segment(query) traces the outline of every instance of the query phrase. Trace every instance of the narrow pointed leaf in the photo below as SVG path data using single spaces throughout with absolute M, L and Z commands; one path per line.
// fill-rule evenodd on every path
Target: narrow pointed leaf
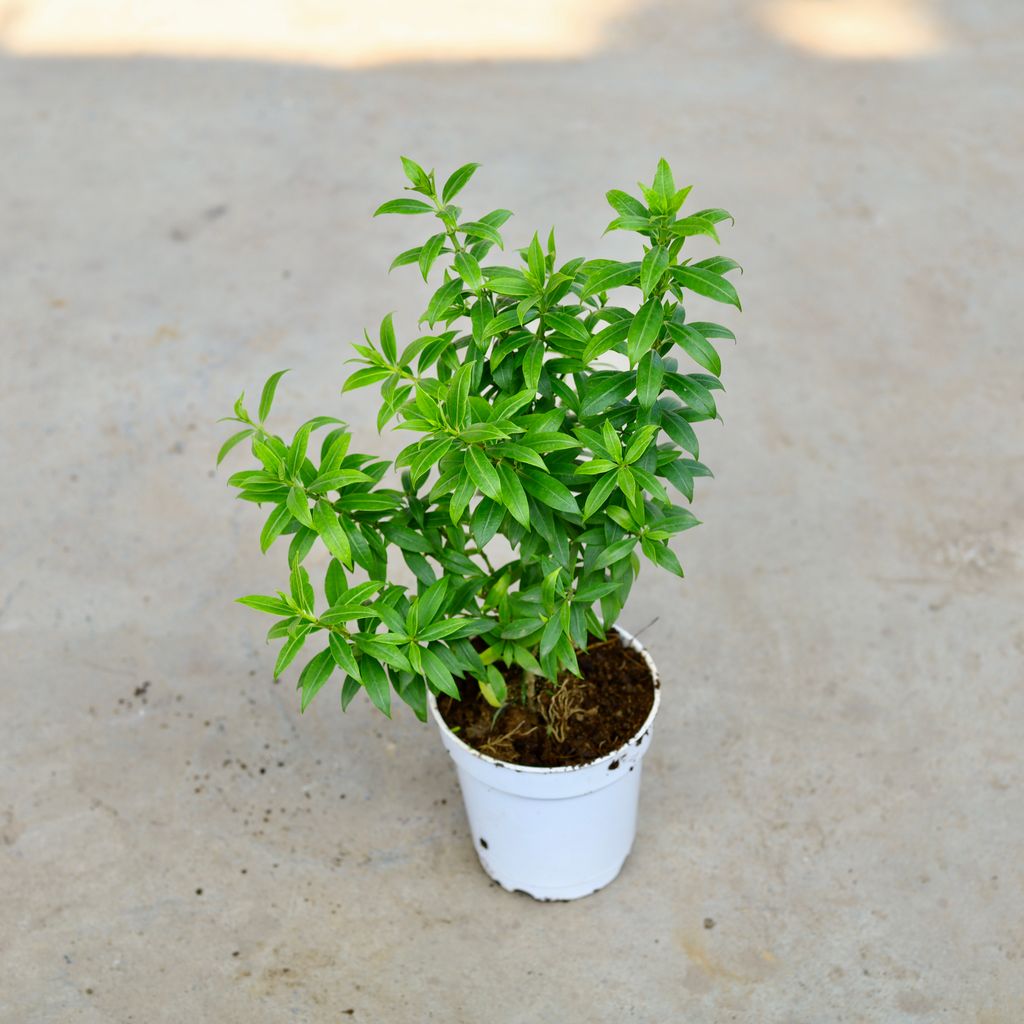
M 452 173 L 446 181 L 442 190 L 442 203 L 448 204 L 468 182 L 474 173 L 481 165 L 477 163 L 467 163 Z
M 724 277 L 706 270 L 688 266 L 679 266 L 671 269 L 670 273 L 679 284 L 698 294 L 722 303 L 733 305 L 738 309 L 742 309 L 735 287 Z
M 661 392 L 664 370 L 663 362 L 659 354 L 655 351 L 649 351 L 640 360 L 637 371 L 637 397 L 642 408 L 647 409 L 651 408 L 657 400 Z
M 650 350 L 658 338 L 664 321 L 664 308 L 660 299 L 652 297 L 638 310 L 629 328 L 627 336 L 627 356 L 631 365 L 635 365 L 643 354 Z
M 476 485 L 486 496 L 495 500 L 500 500 L 500 480 L 496 469 L 479 448 L 474 446 L 469 448 L 467 454 L 466 467 L 471 478 Z
M 302 624 L 297 627 L 287 637 L 279 653 L 273 673 L 273 678 L 278 678 L 293 660 L 301 649 L 308 634 L 312 628 L 310 624 Z
M 683 324 L 669 323 L 666 328 L 673 341 L 677 344 L 700 365 L 716 376 L 721 375 L 721 361 L 717 352 L 699 331 L 691 326 Z
M 261 551 L 265 553 L 274 541 L 284 530 L 292 520 L 292 514 L 286 503 L 281 503 L 271 512 L 264 526 L 260 536 L 260 543 Z
M 270 412 L 278 383 L 283 375 L 290 371 L 286 369 L 272 374 L 266 381 L 262 391 L 259 406 L 258 416 L 261 423 L 265 421 Z
M 424 201 L 410 198 L 398 198 L 384 203 L 375 210 L 374 217 L 384 214 L 419 214 L 432 212 L 434 208 Z
M 639 262 L 630 262 L 626 263 L 617 263 L 598 269 L 588 277 L 581 298 L 585 298 L 612 288 L 636 283 L 640 266 Z
M 384 668 L 371 657 L 363 657 L 360 661 L 360 672 L 363 685 L 372 703 L 389 718 L 391 717 L 391 690 L 389 678 Z
M 338 515 L 327 501 L 320 499 L 314 505 L 312 514 L 313 526 L 332 555 L 350 569 L 352 565 L 352 556 L 351 547 L 347 536 L 340 524 Z
M 309 704 L 330 677 L 335 668 L 335 664 L 330 651 L 325 649 L 309 661 L 301 673 L 298 686 L 301 690 L 301 711 L 305 711 Z
M 652 248 L 643 258 L 640 271 L 640 285 L 645 298 L 649 297 L 662 278 L 669 264 L 669 254 L 666 248 L 660 245 Z
M 521 473 L 521 481 L 525 490 L 532 496 L 550 507 L 562 512 L 573 514 L 579 513 L 579 507 L 573 495 L 562 483 L 551 476 L 531 467 L 523 466 Z
M 506 464 L 502 463 L 497 466 L 501 485 L 501 501 L 517 521 L 526 528 L 530 525 L 528 500 L 522 484 L 516 472 Z

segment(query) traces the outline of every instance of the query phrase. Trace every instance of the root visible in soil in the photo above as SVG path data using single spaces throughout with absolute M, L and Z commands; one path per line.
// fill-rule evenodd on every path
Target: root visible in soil
M 459 729 L 459 736 L 472 747 L 492 757 L 515 764 L 548 767 L 582 764 L 618 749 L 637 734 L 649 714 L 654 698 L 654 683 L 645 659 L 634 649 L 624 646 L 616 633 L 603 640 L 594 639 L 587 651 L 577 653 L 582 677 L 564 676 L 556 686 L 525 676 L 520 668 L 497 665 L 505 677 L 510 698 L 498 715 L 484 699 L 475 680 L 458 680 L 461 701 L 441 694 L 437 705 L 447 725 Z

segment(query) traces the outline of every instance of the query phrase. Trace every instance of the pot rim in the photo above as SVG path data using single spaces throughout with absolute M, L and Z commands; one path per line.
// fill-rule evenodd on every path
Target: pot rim
M 622 627 L 615 625 L 613 629 L 618 632 L 625 642 L 642 655 L 650 670 L 654 688 L 654 696 L 651 710 L 641 726 L 624 744 L 612 751 L 593 760 L 579 764 L 558 766 L 542 766 L 522 765 L 497 759 L 482 753 L 468 744 L 449 728 L 437 706 L 436 697 L 428 686 L 427 699 L 432 715 L 439 728 L 460 748 L 480 761 L 518 773 L 540 775 L 572 773 L 622 758 L 630 746 L 638 742 L 650 729 L 660 707 L 660 680 L 656 664 L 648 651 L 635 637 Z

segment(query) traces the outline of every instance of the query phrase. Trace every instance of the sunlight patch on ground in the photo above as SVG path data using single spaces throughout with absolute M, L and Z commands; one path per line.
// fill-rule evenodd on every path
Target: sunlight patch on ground
M 0 48 L 22 55 L 151 55 L 283 60 L 357 67 L 404 61 L 523 59 L 560 59 L 584 56 L 600 49 L 613 22 L 631 9 L 630 0 L 519 0 L 509 5 L 459 0 L 235 0 L 0 0 Z
M 933 56 L 950 48 L 949 38 L 927 4 L 918 0 L 773 0 L 759 12 L 764 27 L 785 41 L 813 54 L 839 59 L 900 59 Z

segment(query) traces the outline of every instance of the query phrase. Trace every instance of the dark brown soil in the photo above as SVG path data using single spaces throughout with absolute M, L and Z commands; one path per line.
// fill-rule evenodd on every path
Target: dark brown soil
M 458 681 L 462 699 L 457 701 L 443 694 L 437 700 L 443 719 L 463 741 L 483 753 L 514 764 L 549 767 L 584 764 L 620 748 L 638 732 L 649 714 L 654 700 L 654 681 L 642 655 L 623 645 L 617 633 L 610 633 L 606 641 L 592 640 L 587 652 L 577 654 L 583 678 L 566 675 L 556 689 L 540 678 L 535 682 L 535 699 L 530 703 L 523 691 L 521 668 L 503 669 L 508 687 L 508 701 L 500 713 L 484 700 L 474 679 Z

